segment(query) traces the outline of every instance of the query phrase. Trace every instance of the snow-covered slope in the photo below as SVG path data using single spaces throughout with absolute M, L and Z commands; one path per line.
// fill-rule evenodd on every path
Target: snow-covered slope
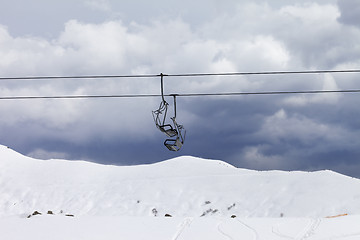
M 76 215 L 107 216 L 163 216 L 167 213 L 173 216 L 183 217 L 188 216 L 197 217 L 202 215 L 209 216 L 267 217 L 322 217 L 340 214 L 360 214 L 360 180 L 329 171 L 309 172 L 255 171 L 236 168 L 222 161 L 201 159 L 187 156 L 181 157 L 150 165 L 130 166 L 115 166 L 103 165 L 81 161 L 51 160 L 37 160 L 22 155 L 4 146 L 0 146 L 0 216 L 26 216 L 36 210 L 42 212 L 50 210 L 56 213 L 62 212 Z

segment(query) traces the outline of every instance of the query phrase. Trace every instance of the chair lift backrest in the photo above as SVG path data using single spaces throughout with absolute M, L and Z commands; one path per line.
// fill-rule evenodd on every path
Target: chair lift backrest
M 156 110 L 152 111 L 153 118 L 156 125 L 158 127 L 162 125 L 164 125 L 165 120 L 167 112 L 168 104 L 166 101 L 162 101 L 160 104 L 159 108 Z M 162 118 L 161 120 L 161 115 L 165 115 Z
M 155 123 L 157 128 L 162 132 L 164 133 L 169 137 L 173 137 L 177 135 L 178 134 L 176 129 L 170 124 L 165 124 L 166 116 L 167 114 L 168 104 L 166 101 L 162 101 L 158 109 L 152 112 L 154 120 Z M 163 118 L 162 116 L 163 114 Z

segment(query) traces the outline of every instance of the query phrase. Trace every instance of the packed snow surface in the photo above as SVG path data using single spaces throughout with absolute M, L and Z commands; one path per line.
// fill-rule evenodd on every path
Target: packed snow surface
M 120 240 L 224 240 L 282 240 L 286 239 L 303 240 L 360 240 L 360 216 L 348 216 L 336 218 L 248 218 L 221 218 L 217 217 L 195 218 L 188 217 L 182 218 L 175 217 L 171 218 L 156 217 L 94 217 L 84 216 L 71 218 L 69 217 L 45 215 L 33 217 L 29 219 L 10 218 L 4 219 L 0 218 L 0 238 L 6 240 L 43 240 Z
M 148 165 L 130 166 L 117 166 L 103 165 L 82 161 L 52 160 L 38 160 L 24 156 L 4 146 L 0 146 L 0 239 L 151 239 L 321 239 L 360 239 L 360 180 L 329 171 L 307 172 L 257 171 L 236 168 L 224 162 L 216 160 L 209 160 L 186 156 Z M 36 210 L 42 215 L 31 215 Z M 173 217 L 165 217 L 166 213 Z

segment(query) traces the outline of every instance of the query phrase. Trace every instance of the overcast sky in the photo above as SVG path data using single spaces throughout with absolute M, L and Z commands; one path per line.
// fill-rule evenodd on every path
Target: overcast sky
M 237 0 L 131 1 L 99 0 L 28 1 L 24 0 L 8 1 L 0 0 L 0 77 L 23 76 L 40 76 L 156 74 L 279 71 L 360 69 L 360 2 L 356 0 L 264 1 Z M 344 94 L 245 96 L 219 97 L 178 97 L 177 119 L 187 130 L 186 142 L 182 150 L 176 153 L 168 151 L 163 145 L 166 136 L 156 129 L 151 114 L 159 105 L 161 98 L 56 100 L 0 100 L 0 143 L 30 156 L 44 159 L 53 158 L 80 159 L 109 164 L 124 165 L 156 162 L 181 155 L 189 155 L 226 161 L 238 167 L 254 169 L 308 170 L 329 169 L 360 178 L 360 95 L 356 93 Z M 205 93 L 360 89 L 359 73 L 336 73 L 331 74 L 235 76 L 221 77 L 165 77 L 165 93 Z M 0 81 L 0 96 L 104 95 L 111 94 L 160 94 L 160 78 L 126 79 L 75 79 L 44 81 Z

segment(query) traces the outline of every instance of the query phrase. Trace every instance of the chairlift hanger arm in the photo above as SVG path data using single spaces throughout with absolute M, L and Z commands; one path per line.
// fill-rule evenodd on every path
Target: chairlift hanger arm
M 174 105 L 174 118 L 175 120 L 177 115 L 176 106 L 176 96 L 178 96 L 178 94 L 170 94 L 172 95 L 169 95 L 173 97 Z
M 166 102 L 164 98 L 164 91 L 163 82 L 163 78 L 164 74 L 162 73 L 160 74 L 161 80 L 161 91 L 162 101 L 165 102 Z

